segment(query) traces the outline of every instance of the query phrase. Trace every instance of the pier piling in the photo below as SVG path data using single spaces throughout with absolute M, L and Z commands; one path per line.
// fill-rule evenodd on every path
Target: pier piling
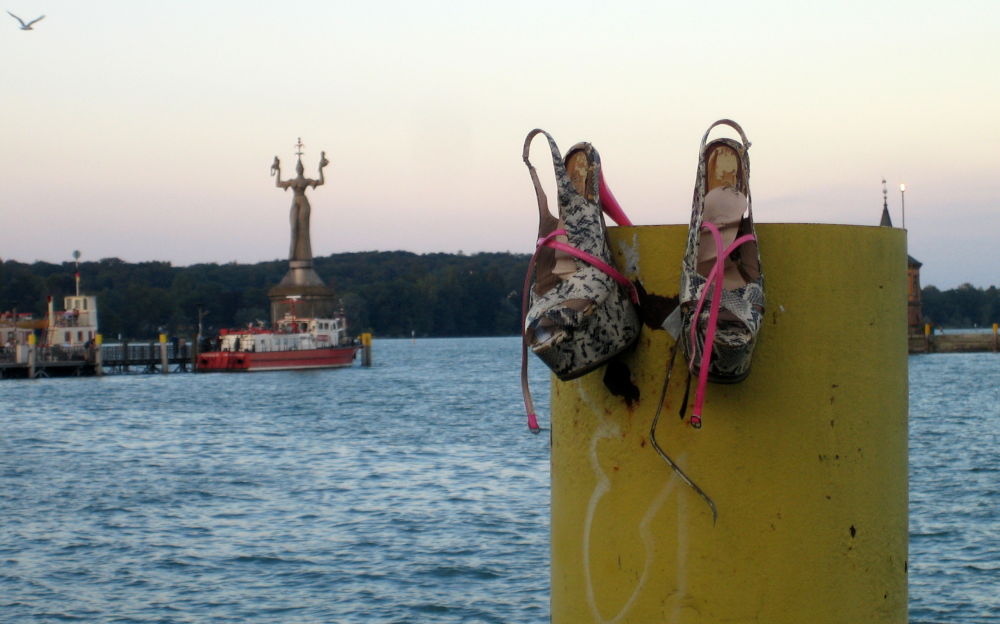
M 37 339 L 34 333 L 28 335 L 27 357 L 28 371 L 28 379 L 36 379 L 36 359 L 37 355 L 36 351 Z
M 167 346 L 167 335 L 164 333 L 159 333 L 159 348 L 160 354 L 161 374 L 168 374 L 169 370 L 169 364 Z
M 99 376 L 103 376 L 104 373 L 103 368 L 103 351 L 102 346 L 103 342 L 103 338 L 102 334 L 96 334 L 95 339 L 95 343 L 96 347 L 94 355 L 95 375 Z
M 363 367 L 368 367 L 372 366 L 372 333 L 366 332 L 360 335 L 362 346 L 362 359 L 361 363 Z
M 635 350 L 606 367 L 567 383 L 553 379 L 551 399 L 552 620 L 553 624 L 766 622 L 776 624 L 907 623 L 907 301 L 905 232 L 899 229 L 807 224 L 757 224 L 766 283 L 767 309 L 749 378 L 734 385 L 709 384 L 700 431 L 680 417 L 689 375 L 682 353 L 676 360 L 656 430 L 656 442 L 716 504 L 716 521 L 709 506 L 655 451 L 649 438 L 674 340 L 659 326 L 662 318 L 652 313 L 676 307 L 687 226 L 611 227 L 609 236 L 617 265 L 645 287 L 644 326 Z

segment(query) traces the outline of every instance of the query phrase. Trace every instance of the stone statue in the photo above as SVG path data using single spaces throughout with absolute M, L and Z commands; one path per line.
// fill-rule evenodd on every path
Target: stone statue
M 304 177 L 304 169 L 301 159 L 303 145 L 300 138 L 296 146 L 298 159 L 296 166 L 297 177 L 285 181 L 281 181 L 280 162 L 276 155 L 271 168 L 271 175 L 276 177 L 276 187 L 287 190 L 291 188 L 294 194 L 290 214 L 291 238 L 289 260 L 293 262 L 300 261 L 311 263 L 312 257 L 310 233 L 310 215 L 311 209 L 309 201 L 306 196 L 306 189 L 315 187 L 325 184 L 323 168 L 330 163 L 325 156 L 325 152 L 321 152 L 321 157 L 319 165 L 319 179 L 315 180 Z

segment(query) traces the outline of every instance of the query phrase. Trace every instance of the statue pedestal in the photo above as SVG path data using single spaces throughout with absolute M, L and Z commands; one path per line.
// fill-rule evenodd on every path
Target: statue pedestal
M 272 322 L 276 322 L 294 311 L 295 316 L 301 318 L 332 318 L 339 308 L 339 304 L 333 289 L 328 287 L 313 269 L 310 261 L 289 261 L 289 271 L 278 285 L 269 290 L 268 295 L 271 302 L 271 314 Z

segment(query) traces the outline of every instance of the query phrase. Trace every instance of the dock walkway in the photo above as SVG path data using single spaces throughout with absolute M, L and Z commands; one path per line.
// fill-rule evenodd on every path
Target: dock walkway
M 928 333 L 924 335 L 910 335 L 909 340 L 909 350 L 910 354 L 933 353 L 947 353 L 998 352 L 1000 346 L 997 333 L 979 332 L 981 333 Z
M 67 348 L 56 346 L 34 348 L 33 361 L 28 360 L 27 352 L 18 353 L 14 348 L 0 348 L 0 379 L 11 378 L 35 378 L 81 376 L 93 376 L 99 374 L 130 374 L 176 372 L 189 372 L 193 370 L 193 349 L 188 345 L 176 346 L 170 342 L 162 346 L 158 343 L 123 343 L 100 346 L 100 360 L 96 346 L 88 348 L 81 347 Z M 166 370 L 164 370 L 164 346 L 166 350 Z

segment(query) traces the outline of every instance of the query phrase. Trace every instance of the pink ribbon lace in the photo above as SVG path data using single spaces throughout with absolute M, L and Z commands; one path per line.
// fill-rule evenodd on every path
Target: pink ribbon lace
M 718 253 L 714 264 L 708 275 L 695 309 L 691 325 L 689 340 L 692 345 L 696 343 L 698 320 L 706 300 L 710 292 L 714 294 L 709 305 L 709 317 L 702 348 L 702 356 L 698 376 L 698 383 L 695 400 L 690 421 L 693 428 L 700 428 L 702 423 L 701 418 L 713 348 L 723 288 L 724 266 L 725 259 L 740 246 L 757 238 L 752 234 L 747 234 L 736 239 L 722 251 Z M 714 223 L 704 222 L 701 228 L 709 230 L 713 237 L 717 251 L 722 248 L 722 237 L 719 229 Z M 694 369 L 694 358 L 689 363 L 689 371 Z
M 603 168 L 601 168 L 599 174 L 599 194 L 602 210 L 620 226 L 632 226 L 633 224 L 626 215 L 615 197 L 607 185 L 604 177 Z
M 618 283 L 626 287 L 633 303 L 638 304 L 639 300 L 638 292 L 634 284 L 613 267 L 597 257 L 567 244 L 554 240 L 558 236 L 567 234 L 565 229 L 557 229 L 537 241 L 536 249 L 530 260 L 523 288 L 522 305 L 522 356 L 521 377 L 522 393 L 527 414 L 529 430 L 533 433 L 537 433 L 541 430 L 538 424 L 529 388 L 528 373 L 527 341 L 524 332 L 523 326 L 527 316 L 528 294 L 531 287 L 531 277 L 533 273 L 538 253 L 543 247 L 550 247 L 567 253 L 592 265 L 608 275 Z

